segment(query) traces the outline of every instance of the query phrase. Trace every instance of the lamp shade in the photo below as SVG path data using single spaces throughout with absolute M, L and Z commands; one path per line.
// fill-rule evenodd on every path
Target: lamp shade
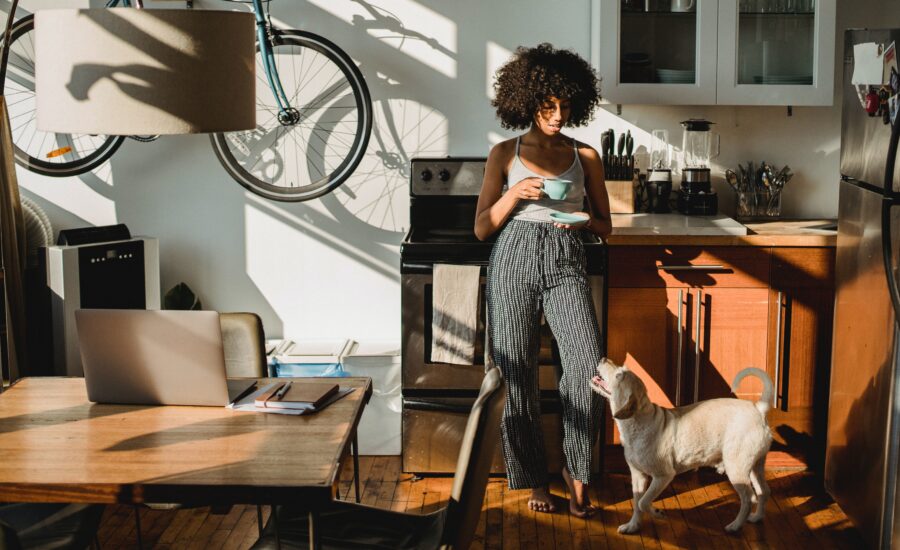
M 223 132 L 250 129 L 256 126 L 255 19 L 251 13 L 202 10 L 113 8 L 109 9 L 59 9 L 38 11 L 35 15 L 35 82 L 38 130 L 59 133 L 141 135 Z

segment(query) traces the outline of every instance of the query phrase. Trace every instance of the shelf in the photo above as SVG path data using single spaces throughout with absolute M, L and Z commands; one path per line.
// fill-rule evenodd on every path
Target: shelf
M 659 16 L 684 17 L 692 17 L 696 15 L 696 12 L 683 12 L 661 11 L 623 11 L 622 16 L 636 17 Z
M 766 13 L 758 12 L 740 12 L 739 16 L 748 16 L 768 18 L 771 17 L 796 17 L 811 18 L 815 16 L 815 12 L 764 12 Z

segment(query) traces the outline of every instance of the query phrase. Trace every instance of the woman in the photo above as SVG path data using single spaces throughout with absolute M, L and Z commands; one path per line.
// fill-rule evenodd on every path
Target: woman
M 564 127 L 586 125 L 600 100 L 598 81 L 590 65 L 573 52 L 555 49 L 546 43 L 533 48 L 518 47 L 514 58 L 498 70 L 494 86 L 496 98 L 492 103 L 504 128 L 528 130 L 525 134 L 495 145 L 489 154 L 475 222 L 475 235 L 483 240 L 500 230 L 489 264 L 486 289 L 493 359 L 506 377 L 508 391 L 502 426 L 502 443 L 510 489 L 532 489 L 529 508 L 546 513 L 556 510 L 549 489 L 540 418 L 537 359 L 541 310 L 559 344 L 563 370 L 559 388 L 563 409 L 565 467 L 561 472 L 570 490 L 570 513 L 583 518 L 595 513 L 586 491 L 591 481 L 592 446 L 603 411 L 601 399 L 591 391 L 590 382 L 601 356 L 599 330 L 588 281 L 580 230 L 585 228 L 604 240 L 612 230 L 602 162 L 596 150 L 561 133 Z M 572 180 L 572 186 L 564 200 L 549 200 L 541 189 L 545 176 Z M 582 227 L 554 223 L 548 216 L 552 211 L 575 212 L 582 210 L 587 197 L 589 222 Z

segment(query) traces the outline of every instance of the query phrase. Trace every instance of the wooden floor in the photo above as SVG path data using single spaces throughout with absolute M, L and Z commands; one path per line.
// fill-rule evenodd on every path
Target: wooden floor
M 606 474 L 592 497 L 603 506 L 601 513 L 589 520 L 580 520 L 565 513 L 537 514 L 526 509 L 527 491 L 507 491 L 505 479 L 490 479 L 487 490 L 483 511 L 473 548 L 631 549 L 644 548 L 778 548 L 855 549 L 863 547 L 859 534 L 811 475 L 794 471 L 774 471 L 767 474 L 772 492 L 765 520 L 759 525 L 746 524 L 740 534 L 726 535 L 724 527 L 737 513 L 738 499 L 725 478 L 710 471 L 679 476 L 656 504 L 667 512 L 664 520 L 646 520 L 640 535 L 620 536 L 615 528 L 631 516 L 630 483 L 626 474 Z M 257 538 L 257 514 L 254 506 L 237 506 L 228 511 L 212 511 L 208 508 L 162 511 L 140 508 L 143 548 L 173 549 L 180 548 L 248 549 Z M 375 506 L 416 513 L 436 511 L 448 500 L 451 478 L 416 479 L 400 472 L 400 457 L 360 457 L 362 502 Z M 136 548 L 134 507 L 112 505 L 106 511 L 99 536 L 101 549 Z M 343 471 L 339 490 L 342 498 L 353 499 L 352 463 Z M 564 495 L 564 485 L 559 480 L 552 485 L 554 493 Z

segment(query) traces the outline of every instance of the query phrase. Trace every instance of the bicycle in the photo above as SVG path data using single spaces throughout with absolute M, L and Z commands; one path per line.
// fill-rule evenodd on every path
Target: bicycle
M 372 129 L 373 111 L 369 91 L 361 72 L 349 56 L 331 41 L 309 32 L 293 29 L 278 29 L 272 24 L 268 0 L 230 0 L 251 4 L 256 18 L 257 48 L 257 127 L 251 131 L 211 134 L 210 139 L 217 157 L 230 176 L 249 191 L 269 199 L 283 201 L 304 201 L 325 195 L 346 181 L 364 157 Z M 28 15 L 14 23 L 10 34 L 9 54 L 3 88 L 9 103 L 16 163 L 31 171 L 54 177 L 75 176 L 94 169 L 110 158 L 123 143 L 125 136 L 72 135 L 43 132 L 36 129 L 34 78 L 34 15 Z M 132 0 L 108 0 L 106 8 L 132 7 Z M 156 137 L 128 136 L 142 142 Z

